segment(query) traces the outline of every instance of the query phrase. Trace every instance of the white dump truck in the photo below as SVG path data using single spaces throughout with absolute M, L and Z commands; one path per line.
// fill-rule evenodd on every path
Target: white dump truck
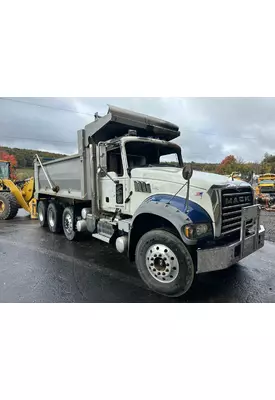
M 229 267 L 264 246 L 265 228 L 259 224 L 259 208 L 255 203 L 253 190 L 248 183 L 214 174 L 192 171 L 191 165 L 183 163 L 181 148 L 172 141 L 180 136 L 179 127 L 171 123 L 149 116 L 110 106 L 107 114 L 101 117 L 96 114 L 94 121 L 78 132 L 78 154 L 43 164 L 38 157 L 35 162 L 35 197 L 38 202 L 37 208 L 40 225 L 55 233 L 63 231 L 68 240 L 74 240 L 80 232 L 89 231 L 92 237 L 105 242 L 114 247 L 118 252 L 127 254 L 130 260 L 134 261 L 141 277 L 151 290 L 167 296 L 181 296 L 189 290 L 197 274 L 224 269 Z

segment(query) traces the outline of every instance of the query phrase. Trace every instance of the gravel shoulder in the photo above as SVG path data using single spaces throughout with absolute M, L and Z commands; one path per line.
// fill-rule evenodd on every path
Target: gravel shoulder
M 262 209 L 261 214 L 260 221 L 262 225 L 264 225 L 266 231 L 265 238 L 265 239 L 270 241 L 275 242 L 275 212 L 267 211 L 263 211 Z

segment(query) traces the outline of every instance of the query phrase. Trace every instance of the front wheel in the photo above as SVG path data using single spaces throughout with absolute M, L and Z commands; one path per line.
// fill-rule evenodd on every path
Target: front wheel
M 181 240 L 173 234 L 164 230 L 152 230 L 143 235 L 139 241 L 136 248 L 136 263 L 139 274 L 148 287 L 159 294 L 172 297 L 178 297 L 186 293 L 190 288 L 194 280 L 195 270 L 192 258 L 187 248 Z
M 18 207 L 16 199 L 10 192 L 0 192 L 0 220 L 7 220 L 12 219 L 16 216 L 18 211 Z

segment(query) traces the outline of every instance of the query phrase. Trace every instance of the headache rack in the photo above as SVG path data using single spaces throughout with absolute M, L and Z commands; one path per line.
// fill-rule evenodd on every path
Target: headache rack
M 242 211 L 243 207 L 247 207 L 253 205 L 253 193 L 252 188 L 248 187 L 244 187 L 242 188 L 227 188 L 222 190 L 222 221 L 221 234 L 224 236 L 235 232 L 241 229 Z M 253 225 L 253 220 L 247 222 L 246 226 L 249 228 Z

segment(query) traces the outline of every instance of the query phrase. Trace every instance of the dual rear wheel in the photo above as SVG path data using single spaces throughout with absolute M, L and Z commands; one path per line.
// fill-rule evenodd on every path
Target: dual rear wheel
M 41 227 L 45 227 L 48 226 L 49 230 L 53 233 L 60 233 L 63 231 L 67 239 L 71 241 L 75 239 L 77 233 L 75 229 L 75 222 L 74 211 L 73 207 L 69 207 L 63 208 L 60 204 L 53 202 L 39 201 L 37 210 L 39 222 Z

